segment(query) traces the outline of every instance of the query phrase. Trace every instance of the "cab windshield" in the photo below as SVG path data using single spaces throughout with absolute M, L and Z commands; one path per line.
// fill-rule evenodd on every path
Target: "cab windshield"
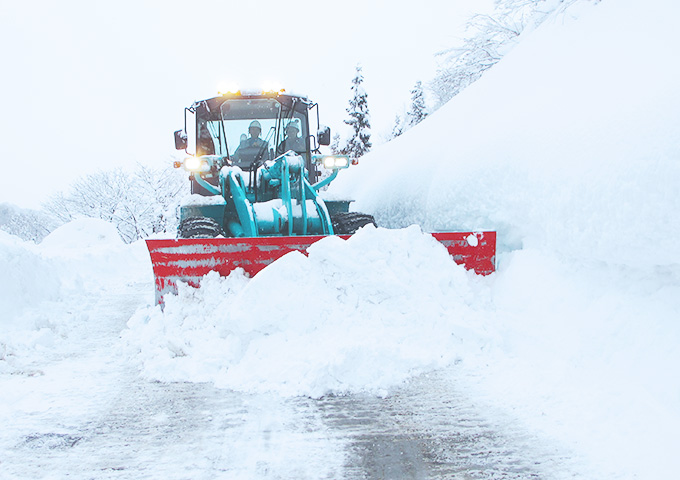
M 234 165 L 249 168 L 252 164 L 275 158 L 289 150 L 293 150 L 309 160 L 309 143 L 306 118 L 307 110 L 306 105 L 285 105 L 273 98 L 258 98 L 256 99 L 228 99 L 219 106 L 219 111 L 206 111 L 197 118 L 197 151 L 198 155 L 213 154 L 228 157 Z

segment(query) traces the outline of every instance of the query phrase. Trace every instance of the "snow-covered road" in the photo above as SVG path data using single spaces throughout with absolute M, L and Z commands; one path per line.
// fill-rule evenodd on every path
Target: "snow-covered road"
M 133 312 L 149 298 L 150 283 L 137 283 L 108 288 L 98 296 L 82 296 L 65 335 L 68 341 L 0 379 L 5 405 L 0 433 L 0 476 L 4 479 L 74 478 L 161 479 L 266 478 L 289 479 L 341 478 L 345 479 L 402 478 L 566 478 L 575 468 L 564 452 L 550 451 L 497 414 L 492 422 L 481 407 L 458 386 L 448 370 L 418 376 L 386 398 L 369 394 L 329 395 L 319 398 L 242 393 L 218 388 L 209 383 L 161 382 L 141 378 L 137 365 L 127 358 L 120 334 Z

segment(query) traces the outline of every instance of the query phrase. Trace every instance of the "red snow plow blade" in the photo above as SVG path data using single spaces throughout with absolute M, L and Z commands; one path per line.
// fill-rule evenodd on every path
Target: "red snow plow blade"
M 198 288 L 201 277 L 211 271 L 216 271 L 224 277 L 239 266 L 252 277 L 265 267 L 287 253 L 296 250 L 304 253 L 309 246 L 325 236 L 287 236 L 282 237 L 230 238 L 186 239 L 162 239 L 146 240 L 151 258 L 155 280 L 155 294 L 156 304 L 164 304 L 163 295 L 177 293 L 177 283 L 182 281 Z M 482 275 L 487 275 L 495 271 L 496 232 L 447 232 L 430 234 L 446 247 L 455 262 Z M 349 235 L 340 235 L 346 240 Z

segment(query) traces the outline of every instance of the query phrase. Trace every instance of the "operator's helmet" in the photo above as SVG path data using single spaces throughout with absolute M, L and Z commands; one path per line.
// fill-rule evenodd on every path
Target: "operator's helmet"
M 250 123 L 249 128 L 249 130 L 253 128 L 258 128 L 261 132 L 261 125 L 259 121 L 255 120 L 254 120 Z
M 298 131 L 299 133 L 299 128 L 296 122 L 290 122 L 286 127 L 286 132 L 290 131 L 288 130 L 290 129 L 294 129 L 296 134 Z

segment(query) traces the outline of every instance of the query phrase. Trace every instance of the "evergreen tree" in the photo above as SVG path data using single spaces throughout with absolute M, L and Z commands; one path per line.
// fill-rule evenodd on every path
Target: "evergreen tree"
M 351 88 L 353 95 L 349 102 L 349 107 L 346 109 L 350 118 L 344 122 L 352 127 L 353 131 L 352 135 L 343 149 L 352 160 L 360 157 L 369 151 L 372 145 L 370 138 L 370 118 L 367 101 L 367 95 L 363 87 L 363 78 L 361 66 L 357 65 L 356 70 L 356 74 L 352 81 L 352 86 Z
M 422 83 L 421 81 L 417 81 L 411 92 L 412 98 L 411 96 L 412 101 L 410 110 L 407 114 L 408 127 L 412 127 L 418 124 L 428 115 L 424 97 L 424 93 Z

